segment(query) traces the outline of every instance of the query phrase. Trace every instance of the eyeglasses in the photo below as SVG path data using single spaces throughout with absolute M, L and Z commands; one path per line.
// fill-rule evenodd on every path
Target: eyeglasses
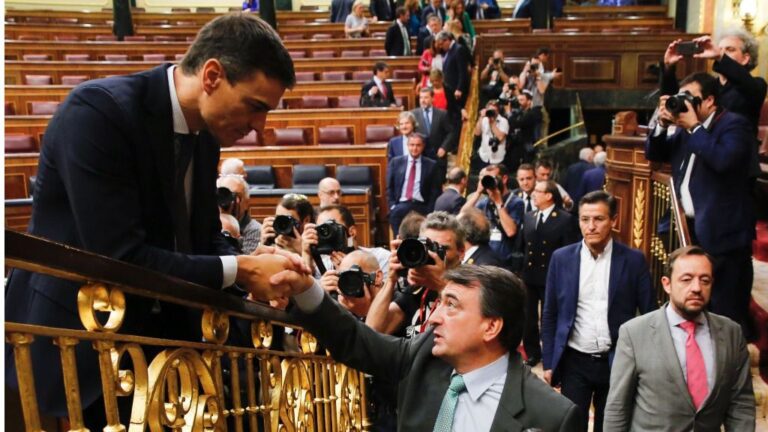
M 283 199 L 289 199 L 303 201 L 308 201 L 308 197 L 306 195 L 294 193 L 288 193 L 283 196 Z

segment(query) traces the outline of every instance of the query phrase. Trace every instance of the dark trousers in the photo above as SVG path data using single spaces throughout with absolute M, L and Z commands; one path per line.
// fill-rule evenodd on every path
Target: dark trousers
M 590 405 L 594 404 L 595 409 L 594 426 L 594 432 L 602 432 L 603 426 L 604 410 L 609 389 L 610 375 L 610 367 L 607 353 L 599 357 L 595 357 L 589 354 L 582 353 L 571 348 L 566 348 L 559 366 L 561 381 L 561 394 L 569 399 L 577 405 L 581 411 L 583 430 L 588 430 L 589 413 Z
M 545 292 L 545 285 L 527 284 L 527 313 L 525 331 L 523 338 L 523 343 L 526 354 L 529 359 L 533 357 L 541 359 L 541 349 L 539 327 L 539 304 L 543 305 Z
M 411 201 L 407 202 L 399 202 L 390 210 L 389 217 L 389 221 L 393 231 L 393 235 L 397 236 L 400 224 L 407 214 L 414 211 L 423 215 L 426 215 L 430 212 L 425 204 L 417 201 Z
M 752 339 L 754 332 L 749 321 L 749 309 L 754 273 L 751 256 L 751 250 L 747 247 L 727 253 L 713 255 L 714 263 L 713 275 L 714 277 L 709 308 L 713 312 L 730 318 L 741 325 L 743 333 L 746 339 Z

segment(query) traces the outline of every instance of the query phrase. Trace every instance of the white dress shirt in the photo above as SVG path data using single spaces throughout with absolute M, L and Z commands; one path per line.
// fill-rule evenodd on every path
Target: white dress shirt
M 407 28 L 405 26 L 399 19 L 396 19 L 396 22 L 399 27 L 400 32 L 403 39 L 403 55 L 407 56 L 411 54 L 410 41 Z
M 422 166 L 422 158 L 420 155 L 416 160 L 415 178 L 412 199 L 418 201 L 424 201 L 423 197 L 420 190 L 421 182 L 420 182 Z M 411 166 L 414 160 L 410 154 L 408 153 L 405 175 L 405 178 L 399 202 L 407 201 L 406 192 L 411 170 Z
M 384 96 L 384 94 L 387 90 L 384 81 L 379 78 L 378 76 L 374 75 L 373 80 L 380 93 Z M 373 91 L 373 86 L 369 91 L 369 96 L 374 96 Z
M 480 246 L 473 246 L 468 249 L 465 252 L 463 256 L 461 264 L 466 264 L 472 257 L 472 256 L 479 247 Z
M 536 223 L 538 226 L 539 220 L 542 217 L 539 215 L 543 214 L 543 222 L 547 222 L 546 221 L 554 209 L 555 207 L 554 203 L 547 208 L 542 210 L 539 210 L 539 212 L 536 216 Z
M 693 203 L 689 188 L 690 182 L 690 178 L 695 161 L 696 155 L 692 152 L 680 186 L 680 195 L 681 202 L 685 215 L 689 217 L 694 217 L 695 215 Z M 701 127 L 708 128 L 714 117 L 715 113 L 713 111 L 701 125 L 696 127 L 692 133 L 694 133 Z
M 174 72 L 176 66 L 174 65 L 167 69 L 168 82 L 172 109 L 173 127 L 174 133 L 187 135 L 191 133 L 181 109 L 175 87 Z M 220 259 L 222 263 L 223 273 L 222 287 L 227 287 L 235 283 L 237 271 L 237 259 L 233 256 L 221 256 Z M 188 214 L 191 214 L 192 190 L 192 180 L 193 176 L 194 156 L 189 164 L 184 180 L 185 196 L 187 204 Z
M 694 320 L 697 324 L 694 337 L 700 349 L 705 365 L 708 387 L 710 394 L 714 387 L 715 375 L 715 353 L 709 326 L 705 314 L 702 313 Z M 674 346 L 684 378 L 687 383 L 686 362 L 686 344 L 688 333 L 678 325 L 687 320 L 682 317 L 668 304 L 665 311 Z
M 465 432 L 469 431 L 478 432 L 489 431 L 496 413 L 506 379 L 509 362 L 509 353 L 506 353 L 493 362 L 463 375 L 464 380 L 467 390 L 459 395 L 453 420 L 452 431 L 457 432 Z
M 569 347 L 581 352 L 591 354 L 605 353 L 611 349 L 610 331 L 608 325 L 608 299 L 613 240 L 611 238 L 602 253 L 594 257 L 584 241 L 582 241 L 580 256 L 579 287 L 577 306 L 573 328 L 568 341 Z

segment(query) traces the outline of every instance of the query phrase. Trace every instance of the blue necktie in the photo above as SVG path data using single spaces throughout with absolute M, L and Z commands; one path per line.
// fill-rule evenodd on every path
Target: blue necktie
M 466 385 L 461 375 L 456 374 L 452 376 L 450 384 L 441 404 L 440 408 L 434 427 L 433 432 L 451 432 L 456 407 L 460 393 L 466 391 Z
M 429 116 L 430 108 L 426 108 L 424 111 L 424 115 L 425 125 L 426 134 L 429 135 L 431 130 L 431 122 Z

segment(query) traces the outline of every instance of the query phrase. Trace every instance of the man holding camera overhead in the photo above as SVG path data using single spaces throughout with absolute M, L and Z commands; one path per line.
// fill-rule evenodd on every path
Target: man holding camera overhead
M 686 217 L 692 243 L 703 247 L 714 259 L 714 281 L 710 306 L 711 311 L 729 317 L 746 328 L 753 276 L 751 257 L 751 244 L 755 234 L 755 215 L 750 193 L 751 180 L 748 165 L 756 150 L 749 120 L 741 115 L 726 110 L 719 106 L 719 92 L 721 88 L 716 78 L 706 73 L 694 73 L 680 82 L 680 94 L 661 96 L 658 109 L 658 122 L 646 142 L 646 159 L 671 163 L 674 183 Z

